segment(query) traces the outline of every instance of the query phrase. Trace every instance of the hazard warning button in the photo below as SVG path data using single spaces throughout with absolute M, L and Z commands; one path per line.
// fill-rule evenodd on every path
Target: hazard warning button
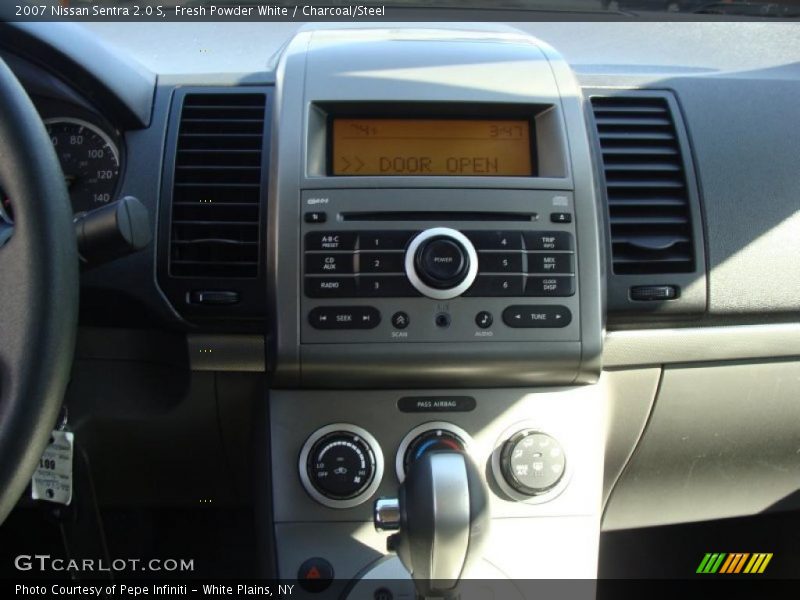
M 297 579 L 301 588 L 308 592 L 315 593 L 321 592 L 327 589 L 331 584 L 334 578 L 334 571 L 332 566 L 326 559 L 319 557 L 312 557 L 303 562 L 298 571 Z

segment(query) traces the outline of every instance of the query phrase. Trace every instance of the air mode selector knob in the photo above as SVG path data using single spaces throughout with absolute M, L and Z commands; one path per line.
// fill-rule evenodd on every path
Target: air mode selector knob
M 471 242 L 459 231 L 443 227 L 438 227 L 423 231 L 412 240 L 406 251 L 405 266 L 407 276 L 414 287 L 423 294 L 431 298 L 441 300 L 451 299 L 465 292 L 473 283 L 477 274 L 478 264 L 477 254 Z
M 545 433 L 533 430 L 523 430 L 512 436 L 503 446 L 500 463 L 503 478 L 508 485 L 519 493 L 531 497 L 543 494 L 554 488 L 563 478 L 566 466 L 566 459 L 563 449 L 556 439 Z

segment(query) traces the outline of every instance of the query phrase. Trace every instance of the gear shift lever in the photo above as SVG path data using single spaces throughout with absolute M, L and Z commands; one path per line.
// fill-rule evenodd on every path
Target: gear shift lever
M 376 501 L 374 518 L 376 529 L 383 531 L 400 531 L 388 538 L 387 547 L 395 552 L 414 580 L 418 593 L 422 598 L 455 596 L 457 584 L 472 560 L 480 558 L 480 547 L 488 528 L 488 508 L 485 487 L 474 464 L 463 453 L 448 451 L 426 453 L 413 462 L 395 500 L 384 498 Z

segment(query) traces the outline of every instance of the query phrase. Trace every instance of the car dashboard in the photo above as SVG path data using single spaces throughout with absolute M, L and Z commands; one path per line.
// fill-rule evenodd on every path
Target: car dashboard
M 796 497 L 800 311 L 800 209 L 797 38 L 788 26 L 758 23 L 610 23 L 416 24 L 368 27 L 337 24 L 231 26 L 230 47 L 209 35 L 180 53 L 181 33 L 159 25 L 140 39 L 123 37 L 124 24 L 73 26 L 69 44 L 58 24 L 5 24 L 1 53 L 31 95 L 56 146 L 77 216 L 129 196 L 144 204 L 153 242 L 136 253 L 82 269 L 80 325 L 75 365 L 66 400 L 71 426 L 85 447 L 99 504 L 110 506 L 254 506 L 262 548 L 258 567 L 262 574 L 293 580 L 318 556 L 341 580 L 393 579 L 401 570 L 372 524 L 374 499 L 395 495 L 412 462 L 430 448 L 455 448 L 473 459 L 488 490 L 489 537 L 476 577 L 597 578 L 601 533 L 756 514 Z M 518 552 L 518 539 L 535 540 L 532 555 Z

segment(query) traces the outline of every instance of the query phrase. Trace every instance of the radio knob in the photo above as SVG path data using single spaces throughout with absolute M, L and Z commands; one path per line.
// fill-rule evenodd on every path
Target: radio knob
M 425 283 L 437 289 L 448 289 L 462 282 L 467 272 L 469 264 L 469 259 L 464 248 L 459 242 L 444 236 L 439 236 L 425 241 L 417 250 L 415 257 L 415 266 L 418 274 Z
M 478 265 L 477 255 L 473 245 L 461 232 L 448 228 L 441 227 L 425 230 L 411 241 L 406 253 L 405 263 L 406 273 L 413 286 L 424 295 L 439 300 L 451 299 L 461 294 L 471 286 L 476 276 Z

